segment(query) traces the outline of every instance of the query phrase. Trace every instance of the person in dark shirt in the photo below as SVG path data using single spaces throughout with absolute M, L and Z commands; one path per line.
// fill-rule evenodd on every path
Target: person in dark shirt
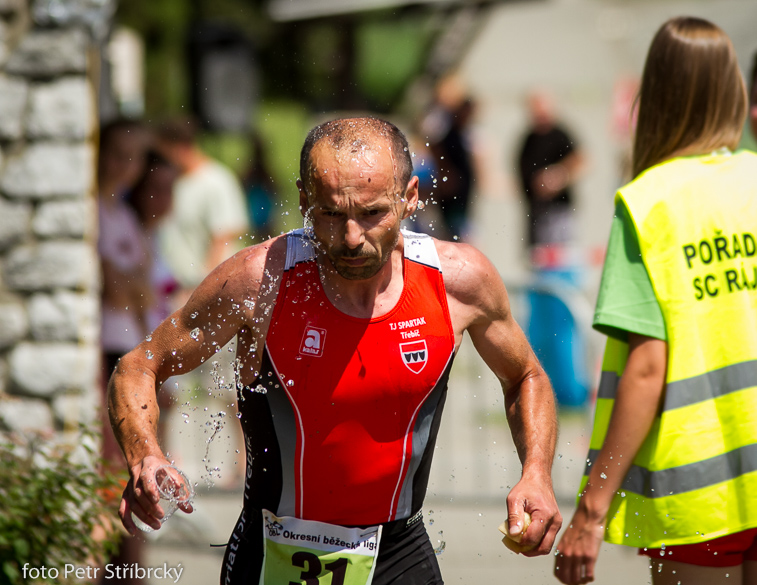
M 469 98 L 464 100 L 449 113 L 448 127 L 439 140 L 431 144 L 431 149 L 436 157 L 441 179 L 435 186 L 435 192 L 440 203 L 441 213 L 444 221 L 448 239 L 458 239 L 467 233 L 467 220 L 471 193 L 475 179 L 471 149 L 466 135 L 474 110 L 474 102 Z
M 582 158 L 570 135 L 556 123 L 550 97 L 543 93 L 536 92 L 529 96 L 528 105 L 532 124 L 521 148 L 519 159 L 519 169 L 522 186 L 528 206 L 529 228 L 529 242 L 532 246 L 541 244 L 566 243 L 572 239 L 572 225 L 573 202 L 571 188 L 582 166 Z

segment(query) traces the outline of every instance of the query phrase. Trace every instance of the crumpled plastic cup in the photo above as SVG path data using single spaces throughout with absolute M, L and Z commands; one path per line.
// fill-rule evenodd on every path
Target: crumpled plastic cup
M 185 473 L 173 465 L 165 464 L 155 469 L 155 480 L 160 498 L 160 505 L 164 513 L 163 517 L 159 519 L 162 524 L 166 522 L 181 505 L 191 503 L 195 495 L 194 488 Z M 136 526 L 144 532 L 152 532 L 156 530 L 143 522 L 132 512 L 132 519 Z

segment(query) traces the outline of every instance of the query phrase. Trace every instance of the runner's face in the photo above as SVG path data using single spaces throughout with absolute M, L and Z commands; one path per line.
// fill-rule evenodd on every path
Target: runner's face
M 371 149 L 345 147 L 337 152 L 324 142 L 315 145 L 311 153 L 310 176 L 306 193 L 300 182 L 300 203 L 303 214 L 311 218 L 315 236 L 338 275 L 351 280 L 362 280 L 371 278 L 387 263 L 399 239 L 400 222 L 412 212 L 417 204 L 417 179 L 413 179 L 407 187 L 395 180 L 394 162 L 387 143 L 379 142 Z

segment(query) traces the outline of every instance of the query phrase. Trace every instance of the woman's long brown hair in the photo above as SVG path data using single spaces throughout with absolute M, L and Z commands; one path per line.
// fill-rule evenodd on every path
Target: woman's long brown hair
M 651 44 L 645 65 L 639 96 L 639 111 L 633 151 L 633 172 L 634 178 L 648 168 L 676 156 L 704 154 L 722 147 L 735 148 L 739 141 L 747 112 L 748 103 L 745 85 L 731 41 L 720 28 L 706 20 L 688 17 L 670 19 L 658 30 Z

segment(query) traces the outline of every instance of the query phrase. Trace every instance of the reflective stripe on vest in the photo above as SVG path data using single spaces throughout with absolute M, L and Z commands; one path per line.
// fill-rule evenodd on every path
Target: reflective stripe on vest
M 607 541 L 646 548 L 700 542 L 757 526 L 757 275 L 757 256 L 753 243 L 757 238 L 757 154 L 741 153 L 676 159 L 653 168 L 619 191 L 617 198 L 625 203 L 638 235 L 642 256 L 665 320 L 668 340 L 668 361 L 666 385 L 660 411 L 608 513 Z M 594 427 L 581 490 L 585 487 L 589 470 L 603 444 L 628 351 L 627 343 L 608 337 L 597 400 Z
M 751 387 L 757 379 L 757 359 L 747 362 L 738 363 L 715 370 L 684 380 L 675 381 L 668 384 L 666 390 L 665 410 L 671 410 L 722 396 Z M 614 372 L 602 372 L 597 397 L 608 399 L 615 399 L 620 376 Z

